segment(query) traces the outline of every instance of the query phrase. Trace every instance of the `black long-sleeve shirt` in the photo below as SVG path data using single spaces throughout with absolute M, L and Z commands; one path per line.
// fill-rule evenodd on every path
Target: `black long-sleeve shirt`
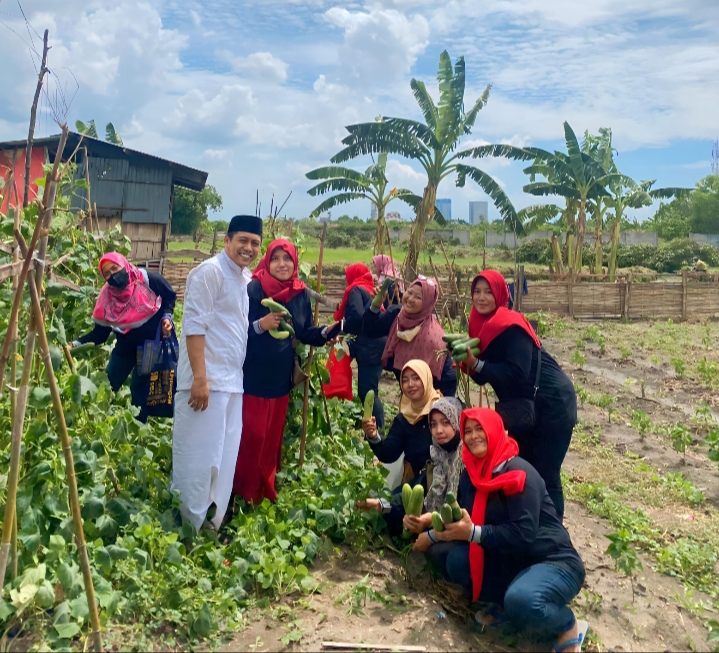
M 255 279 L 248 284 L 249 309 L 249 324 L 247 350 L 243 370 L 244 393 L 263 398 L 277 398 L 289 394 L 292 388 L 292 373 L 295 354 L 291 337 L 281 340 L 276 339 L 267 332 L 257 333 L 253 324 L 271 311 L 260 303 L 266 296 L 259 281 Z M 323 346 L 326 342 L 326 338 L 322 333 L 323 327 L 314 326 L 309 295 L 305 289 L 283 305 L 287 308 L 298 341 L 304 344 L 315 346 Z
M 125 334 L 115 332 L 117 340 L 114 351 L 116 355 L 135 357 L 137 347 L 143 345 L 146 340 L 155 340 L 158 327 L 163 317 L 173 314 L 176 301 L 176 294 L 172 287 L 161 274 L 153 272 L 147 272 L 148 286 L 162 301 L 160 309 L 146 322 L 142 325 L 129 331 Z M 92 343 L 99 345 L 105 343 L 113 331 L 111 327 L 96 324 L 90 332 L 77 339 L 80 344 Z
M 471 375 L 473 380 L 480 385 L 487 383 L 491 385 L 500 402 L 524 398 L 531 399 L 534 395 L 534 388 L 539 350 L 528 333 L 518 326 L 511 326 L 495 338 L 482 353 L 483 366 L 479 372 Z M 542 362 L 538 390 L 535 403 L 539 420 L 544 421 L 575 425 L 577 421 L 576 393 L 572 382 L 549 353 L 541 348 Z
M 534 468 L 520 457 L 514 457 L 506 463 L 497 476 L 515 470 L 523 470 L 526 474 L 524 490 L 517 495 L 507 496 L 501 491 L 490 493 L 487 500 L 484 523 L 481 527 L 480 543 L 485 553 L 483 585 L 480 600 L 501 603 L 509 585 L 519 572 L 535 564 L 548 563 L 561 567 L 574 577 L 581 587 L 586 573 L 581 558 L 573 546 L 569 535 L 558 518 L 555 507 L 546 491 L 545 483 Z M 461 475 L 458 490 L 458 504 L 471 515 L 476 491 L 465 469 Z
M 344 313 L 344 332 L 356 336 L 349 344 L 351 356 L 356 359 L 358 365 L 379 366 L 387 339 L 387 333 L 378 335 L 371 335 L 364 332 L 363 328 L 364 318 L 366 314 L 371 312 L 369 308 L 373 299 L 365 288 L 355 287 L 350 291 Z
M 381 463 L 394 463 L 404 452 L 404 460 L 410 464 L 416 478 L 430 459 L 430 448 L 432 440 L 429 424 L 428 416 L 424 416 L 415 424 L 411 424 L 400 412 L 393 421 L 386 438 L 376 444 L 369 443 L 375 455 Z

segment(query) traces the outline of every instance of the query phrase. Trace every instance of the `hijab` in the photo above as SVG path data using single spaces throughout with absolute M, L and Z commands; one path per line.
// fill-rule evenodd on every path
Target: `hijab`
M 418 278 L 409 287 L 419 287 L 422 293 L 422 305 L 419 312 L 411 315 L 406 312 L 403 305 L 391 328 L 382 357 L 382 364 L 386 365 L 390 358 L 394 358 L 394 369 L 402 369 L 409 360 L 420 359 L 426 362 L 431 370 L 433 376 L 437 379 L 441 378 L 446 356 L 446 345 L 442 339 L 444 332 L 433 311 L 438 299 L 438 285 L 433 280 Z M 438 359 L 437 352 L 445 351 Z
M 418 401 L 413 401 L 403 393 L 400 399 L 399 412 L 413 425 L 417 423 L 425 416 L 429 414 L 433 402 L 442 397 L 441 393 L 433 388 L 433 384 L 432 373 L 427 363 L 421 360 L 409 360 L 402 369 L 402 373 L 406 369 L 410 369 L 416 373 L 422 381 L 424 389 L 423 395 Z
M 481 458 L 476 457 L 467 446 L 463 447 L 462 459 L 470 479 L 476 490 L 475 497 L 471 513 L 472 522 L 479 526 L 484 525 L 487 500 L 490 493 L 501 491 L 507 496 L 519 495 L 524 489 L 526 474 L 523 470 L 515 470 L 500 474 L 493 478 L 493 470 L 502 463 L 518 455 L 519 450 L 517 442 L 506 433 L 502 419 L 494 410 L 487 408 L 471 408 L 462 412 L 460 419 L 460 432 L 463 444 L 465 440 L 465 426 L 468 419 L 478 421 L 487 436 L 487 454 Z M 477 601 L 481 592 L 484 568 L 484 550 L 480 545 L 470 542 L 470 568 L 472 583 L 473 601 Z
M 488 315 L 481 315 L 473 305 L 470 315 L 468 332 L 471 338 L 479 337 L 480 341 L 480 351 L 483 352 L 495 338 L 508 328 L 512 326 L 519 326 L 531 337 L 537 347 L 541 349 L 541 343 L 533 328 L 526 318 L 519 312 L 510 310 L 507 306 L 509 299 L 509 291 L 505 279 L 499 272 L 492 270 L 485 270 L 476 276 L 472 283 L 471 289 L 472 295 L 478 281 L 483 278 L 489 285 L 496 303 L 496 308 L 494 312 Z
M 443 446 L 433 441 L 430 447 L 430 455 L 433 466 L 432 480 L 425 502 L 425 509 L 430 512 L 439 511 L 441 507 L 446 501 L 447 492 L 457 493 L 461 473 L 464 468 L 462 457 L 463 448 L 459 432 L 459 419 L 462 408 L 461 402 L 456 397 L 443 397 L 432 403 L 430 411 L 430 422 L 432 412 L 440 412 L 447 418 L 455 432 L 455 437 Z
M 396 280 L 395 282 L 402 293 L 404 292 L 404 287 L 399 270 L 396 264 L 390 256 L 382 254 L 373 257 L 373 262 L 377 276 L 377 282 L 380 286 L 388 275 Z
M 299 279 L 298 272 L 299 263 L 296 247 L 289 240 L 279 238 L 271 242 L 267 249 L 265 254 L 256 267 L 252 275 L 253 278 L 259 280 L 264 294 L 277 302 L 284 304 L 292 299 L 306 288 L 306 284 Z M 290 278 L 284 281 L 278 279 L 271 274 L 269 269 L 272 256 L 276 249 L 281 249 L 291 257 L 295 268 Z
M 147 278 L 145 273 L 135 266 L 130 264 L 124 256 L 117 252 L 111 252 L 102 256 L 98 266 L 101 273 L 104 265 L 108 263 L 114 263 L 124 268 L 128 275 L 128 284 L 123 288 L 112 287 L 108 282 L 102 287 L 94 308 L 92 316 L 95 322 L 103 326 L 108 326 L 123 334 L 144 324 L 155 315 L 162 305 L 162 298 L 154 293 L 149 287 Z
M 333 317 L 337 321 L 344 319 L 344 313 L 350 293 L 353 288 L 358 287 L 365 289 L 372 295 L 374 291 L 374 279 L 371 272 L 367 266 L 361 263 L 356 263 L 347 267 L 345 271 L 345 276 L 347 285 L 341 302 Z

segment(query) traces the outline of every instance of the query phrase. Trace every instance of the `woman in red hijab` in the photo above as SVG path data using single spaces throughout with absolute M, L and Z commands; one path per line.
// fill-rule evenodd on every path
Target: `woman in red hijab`
M 534 467 L 544 480 L 549 494 L 555 504 L 559 517 L 563 519 L 564 501 L 560 475 L 560 470 L 571 440 L 573 429 L 577 422 L 576 393 L 572 382 L 549 353 L 545 351 L 536 333 L 523 315 L 508 308 L 509 292 L 503 276 L 496 271 L 487 270 L 477 275 L 472 284 L 472 307 L 469 324 L 469 335 L 480 339 L 480 353 L 478 359 L 469 353 L 466 363 L 473 381 L 481 385 L 490 384 L 498 399 L 497 410 L 504 414 L 508 425 L 512 424 L 509 419 L 518 412 L 517 403 L 533 404 L 535 420 L 525 428 L 512 428 L 512 435 L 518 440 L 520 455 Z M 537 378 L 537 365 L 541 358 L 541 367 Z
M 295 340 L 308 345 L 323 346 L 340 331 L 338 322 L 330 327 L 316 327 L 313 322 L 310 300 L 305 284 L 298 277 L 298 256 L 294 244 L 284 239 L 277 239 L 271 243 L 253 273 L 253 279 L 248 285 L 249 309 L 249 327 L 247 351 L 243 369 L 243 428 L 234 481 L 233 493 L 256 505 L 266 498 L 274 501 L 276 497 L 275 476 L 280 466 L 283 436 L 290 395 L 295 357 Z M 284 319 L 293 326 L 296 336 L 282 340 L 274 339 L 267 331 L 279 327 L 283 314 L 272 313 L 260 303 L 268 296 L 288 309 Z
M 460 433 L 463 444 L 462 459 L 466 468 L 460 477 L 457 500 L 462 510 L 462 520 L 446 526 L 442 532 L 430 530 L 420 535 L 414 550 L 425 551 L 447 580 L 462 586 L 474 602 L 479 601 L 494 604 L 492 608 L 477 614 L 477 620 L 484 624 L 496 624 L 506 619 L 523 628 L 541 631 L 556 636 L 555 651 L 579 651 L 586 631 L 586 624 L 577 621 L 568 605 L 580 591 L 585 577 L 584 566 L 559 518 L 542 479 L 534 468 L 519 456 L 517 442 L 506 434 L 502 420 L 495 411 L 485 408 L 473 408 L 464 411 L 460 418 Z
M 360 262 L 346 267 L 345 274 L 347 284 L 342 301 L 334 314 L 335 321 L 344 319 L 344 332 L 356 337 L 349 341 L 350 354 L 356 361 L 358 373 L 358 390 L 359 398 L 363 402 L 366 395 L 371 389 L 375 392 L 373 412 L 379 432 L 384 432 L 384 410 L 379 395 L 379 382 L 382 370 L 381 359 L 387 337 L 369 337 L 363 330 L 363 320 L 371 304 L 375 287 L 374 278 L 369 268 Z
M 409 285 L 402 297 L 401 306 L 390 305 L 385 312 L 373 307 L 365 313 L 363 325 L 365 335 L 377 337 L 388 336 L 381 360 L 385 369 L 392 370 L 399 381 L 401 371 L 407 362 L 414 359 L 423 360 L 431 368 L 435 390 L 439 390 L 443 396 L 454 396 L 456 392 L 456 372 L 453 367 L 451 358 L 444 353 L 446 345 L 442 339 L 444 331 L 434 313 L 439 291 L 437 284 L 434 280 L 421 277 Z

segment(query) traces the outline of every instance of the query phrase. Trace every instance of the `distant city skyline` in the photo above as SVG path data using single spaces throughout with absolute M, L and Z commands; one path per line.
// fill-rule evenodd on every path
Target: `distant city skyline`
M 435 206 L 442 214 L 446 221 L 452 221 L 452 200 L 449 198 L 437 198 L 435 202 Z
M 470 225 L 478 224 L 482 222 L 488 222 L 488 201 L 469 201 L 468 221 Z

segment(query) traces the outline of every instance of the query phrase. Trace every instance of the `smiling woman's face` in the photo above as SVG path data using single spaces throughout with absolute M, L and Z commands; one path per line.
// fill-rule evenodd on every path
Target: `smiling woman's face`
M 414 285 L 407 289 L 403 297 L 402 302 L 403 308 L 408 315 L 418 314 L 421 311 L 423 302 L 422 290 L 419 285 Z
M 279 248 L 272 253 L 269 265 L 270 274 L 277 279 L 281 281 L 285 281 L 290 279 L 294 271 L 294 263 L 291 256 L 283 249 Z
M 421 379 L 414 370 L 407 368 L 403 370 L 401 377 L 401 387 L 402 391 L 410 400 L 415 401 L 421 399 L 424 394 L 424 385 Z
M 465 445 L 474 456 L 478 458 L 482 458 L 486 456 L 488 448 L 486 434 L 480 424 L 475 420 L 471 419 L 467 419 L 464 426 L 464 441 Z
M 480 278 L 475 285 L 472 295 L 472 301 L 474 307 L 480 315 L 487 315 L 493 313 L 497 308 L 495 299 L 488 282 L 484 279 Z

